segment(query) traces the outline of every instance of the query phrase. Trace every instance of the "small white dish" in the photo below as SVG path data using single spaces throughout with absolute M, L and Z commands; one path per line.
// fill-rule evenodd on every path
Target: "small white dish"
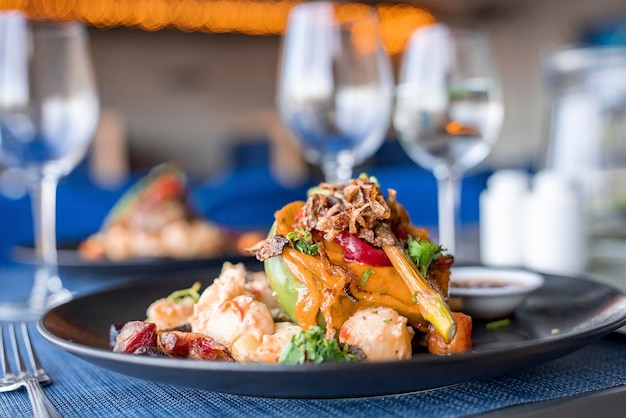
M 473 266 L 471 267 L 455 267 L 451 269 L 451 274 L 449 292 L 449 303 L 452 310 L 463 312 L 477 319 L 493 320 L 505 318 L 512 315 L 516 309 L 522 304 L 531 293 L 543 285 L 544 279 L 542 275 L 524 270 Z

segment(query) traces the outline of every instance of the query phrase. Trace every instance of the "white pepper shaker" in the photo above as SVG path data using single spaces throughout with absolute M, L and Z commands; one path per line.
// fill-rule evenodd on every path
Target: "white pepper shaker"
M 523 207 L 528 189 L 529 175 L 521 170 L 499 170 L 489 177 L 486 190 L 481 193 L 479 203 L 480 253 L 481 263 L 490 266 L 503 266 L 518 267 L 523 265 L 523 238 L 524 218 Z
M 528 195 L 524 207 L 526 223 L 524 230 L 524 263 L 527 268 L 544 272 L 558 274 L 577 275 L 583 273 L 587 266 L 587 236 L 583 205 L 578 190 L 564 177 L 553 171 L 545 170 L 534 176 L 532 192 Z

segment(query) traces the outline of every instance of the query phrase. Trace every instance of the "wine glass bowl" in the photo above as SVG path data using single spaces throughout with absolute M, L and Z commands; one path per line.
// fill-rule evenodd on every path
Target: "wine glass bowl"
M 499 134 L 503 113 L 500 95 L 500 88 L 486 35 L 479 30 L 452 28 L 443 24 L 436 24 L 415 30 L 405 51 L 399 74 L 393 122 L 400 143 L 409 157 L 419 165 L 432 171 L 438 183 L 439 228 L 439 242 L 452 254 L 456 249 L 455 227 L 460 194 L 459 181 L 466 171 L 480 163 L 489 153 Z
M 37 77 L 37 83 L 28 82 L 24 73 L 19 83 L 26 88 L 20 95 L 31 94 L 30 99 L 23 96 L 20 100 L 23 104 L 0 102 L 1 125 L 0 158 L 7 166 L 19 166 L 26 172 L 37 176 L 48 173 L 61 176 L 69 173 L 84 156 L 98 119 L 98 100 L 91 75 L 85 73 L 88 64 L 85 60 L 85 52 L 75 51 L 84 48 L 84 28 L 76 22 L 60 25 L 47 22 L 31 22 L 29 41 L 31 45 L 31 67 L 43 69 L 54 70 L 50 75 Z
M 56 248 L 56 187 L 60 178 L 72 171 L 86 153 L 98 122 L 99 104 L 90 58 L 85 28 L 78 22 L 59 23 L 29 20 L 20 12 L 1 12 L 0 17 L 0 160 L 6 166 L 20 169 L 26 177 L 33 208 L 35 243 L 39 261 L 30 298 L 23 302 L 11 302 L 0 304 L 0 319 L 34 319 L 51 306 L 68 299 L 71 294 L 63 287 L 57 271 Z
M 389 58 L 381 46 L 378 34 L 378 17 L 373 7 L 364 5 L 346 8 L 339 3 L 327 2 L 313 2 L 296 5 L 290 13 L 281 51 L 277 91 L 277 106 L 283 122 L 300 143 L 303 156 L 309 162 L 320 166 L 327 182 L 336 183 L 346 183 L 352 176 L 353 168 L 374 154 L 382 144 L 388 130 L 393 102 L 393 77 Z

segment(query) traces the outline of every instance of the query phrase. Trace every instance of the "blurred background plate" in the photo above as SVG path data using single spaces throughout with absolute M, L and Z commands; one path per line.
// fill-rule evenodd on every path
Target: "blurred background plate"
M 98 261 L 89 261 L 81 257 L 77 250 L 79 241 L 60 243 L 57 250 L 59 270 L 63 272 L 68 271 L 100 276 L 132 276 L 198 269 L 213 267 L 220 268 L 225 261 L 235 262 L 253 262 L 257 260 L 253 257 L 232 253 L 212 257 L 191 259 L 154 258 L 139 258 L 121 261 L 102 260 Z M 18 245 L 13 248 L 12 255 L 14 262 L 31 265 L 36 265 L 36 253 L 32 245 Z

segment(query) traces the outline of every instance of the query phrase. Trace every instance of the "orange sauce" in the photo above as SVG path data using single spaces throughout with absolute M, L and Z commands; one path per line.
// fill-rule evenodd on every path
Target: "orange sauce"
M 423 331 L 427 331 L 427 323 L 419 312 L 418 305 L 412 302 L 412 295 L 397 272 L 393 267 L 374 267 L 354 262 L 345 262 L 341 246 L 334 242 L 322 241 L 323 250 L 328 256 L 328 261 L 324 261 L 322 257 L 304 254 L 290 247 L 285 247 L 282 256 L 294 277 L 305 285 L 305 290 L 300 293 L 294 310 L 298 324 L 305 328 L 317 324 L 318 313 L 322 314 L 328 328 L 337 329 L 353 314 L 360 309 L 382 306 L 391 308 L 407 318 L 411 325 Z M 305 202 L 292 202 L 276 212 L 276 233 L 285 236 L 294 229 L 294 218 Z M 367 279 L 363 279 L 365 271 L 369 269 L 374 270 Z

